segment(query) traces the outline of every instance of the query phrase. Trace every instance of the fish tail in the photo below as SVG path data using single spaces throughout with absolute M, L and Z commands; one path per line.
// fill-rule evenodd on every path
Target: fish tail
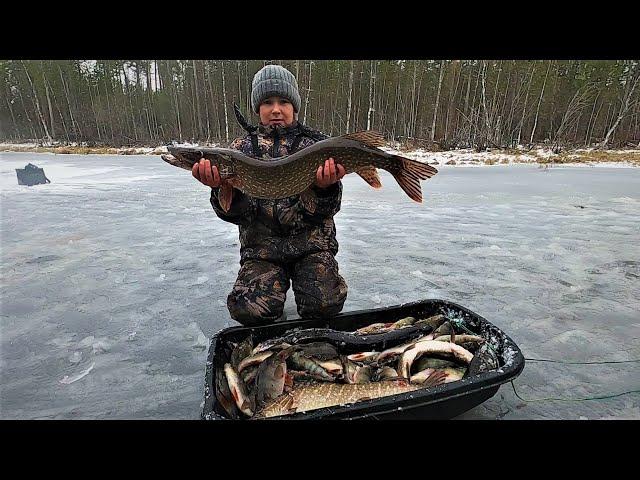
M 413 160 L 407 159 L 403 157 L 394 155 L 393 156 L 400 168 L 390 172 L 394 177 L 400 186 L 411 199 L 419 203 L 422 203 L 422 196 L 420 180 L 425 180 L 436 174 L 437 170 L 433 167 L 427 164 Z
M 409 159 L 399 156 L 395 157 L 402 162 L 403 169 L 409 174 L 416 177 L 421 180 L 426 180 L 438 173 L 438 170 L 432 166 L 425 163 L 414 160 Z

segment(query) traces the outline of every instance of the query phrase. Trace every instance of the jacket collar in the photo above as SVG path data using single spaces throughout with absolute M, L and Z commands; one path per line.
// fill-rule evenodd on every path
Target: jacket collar
M 295 121 L 289 126 L 272 125 L 268 125 L 258 124 L 258 132 L 268 137 L 273 137 L 277 133 L 280 138 L 294 134 L 299 133 L 300 129 L 300 124 L 297 120 L 293 120 Z

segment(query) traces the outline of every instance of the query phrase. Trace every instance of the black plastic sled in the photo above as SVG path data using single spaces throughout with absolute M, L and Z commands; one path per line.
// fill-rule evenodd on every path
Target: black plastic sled
M 319 320 L 308 320 L 296 319 L 259 327 L 233 327 L 222 330 L 212 338 L 206 366 L 204 406 L 200 417 L 205 420 L 226 420 L 228 416 L 216 398 L 216 371 L 229 361 L 230 351 L 229 342 L 239 342 L 251 334 L 255 343 L 287 334 L 297 343 L 308 341 L 327 341 L 332 343 L 344 353 L 353 353 L 390 348 L 407 342 L 422 334 L 422 327 L 412 326 L 384 333 L 355 335 L 351 332 L 373 323 L 388 323 L 410 316 L 420 319 L 442 313 L 449 318 L 457 331 L 479 335 L 485 339 L 485 345 L 494 352 L 499 364 L 498 368 L 468 376 L 460 380 L 406 393 L 361 401 L 345 405 L 294 413 L 271 418 L 268 420 L 380 419 L 451 419 L 479 405 L 496 394 L 500 386 L 516 378 L 523 370 L 525 361 L 521 351 L 514 341 L 501 330 L 484 318 L 466 308 L 451 302 L 437 299 L 430 299 L 394 306 L 342 313 L 329 319 Z

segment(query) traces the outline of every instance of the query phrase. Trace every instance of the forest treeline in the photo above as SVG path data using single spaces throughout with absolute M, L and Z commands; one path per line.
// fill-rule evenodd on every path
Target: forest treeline
M 547 144 L 554 148 L 597 146 L 602 147 L 640 147 L 640 62 L 636 60 L 605 61 L 559 60 L 394 60 L 302 60 L 280 61 L 244 60 L 0 60 L 0 141 L 31 141 L 123 146 L 166 144 L 171 141 L 225 144 L 244 133 L 234 117 L 234 102 L 254 125 L 259 120 L 250 107 L 251 80 L 256 71 L 269 62 L 283 65 L 297 76 L 302 103 L 298 118 L 304 123 L 333 136 L 372 128 L 402 143 L 437 149 L 466 148 L 512 148 L 518 145 Z

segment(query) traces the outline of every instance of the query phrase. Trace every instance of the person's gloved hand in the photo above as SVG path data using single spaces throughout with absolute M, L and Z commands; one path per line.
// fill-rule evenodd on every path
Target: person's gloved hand
M 316 175 L 316 185 L 321 188 L 326 188 L 342 179 L 346 173 L 344 167 L 340 164 L 336 164 L 333 158 L 330 158 L 325 161 L 324 166 L 319 166 Z
M 192 170 L 192 174 L 198 181 L 207 186 L 214 188 L 221 186 L 221 178 L 218 170 L 216 166 L 211 166 L 210 160 L 202 158 L 198 163 L 194 164 Z

